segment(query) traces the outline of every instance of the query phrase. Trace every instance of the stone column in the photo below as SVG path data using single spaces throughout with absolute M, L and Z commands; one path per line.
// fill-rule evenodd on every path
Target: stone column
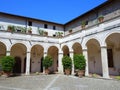
M 30 52 L 27 52 L 26 63 L 26 75 L 29 75 L 30 73 Z
M 104 46 L 102 47 L 101 48 L 101 57 L 102 61 L 101 59 L 102 63 L 102 68 L 103 74 L 103 78 L 109 78 L 109 76 L 108 63 L 107 52 L 107 48 L 108 47 Z
M 89 72 L 88 61 L 88 54 L 87 49 L 83 49 L 83 55 L 85 56 L 86 62 L 85 72 L 85 76 L 89 76 Z
M 63 52 L 61 51 L 59 51 L 58 60 L 58 72 L 62 74 L 64 73 L 63 70 L 62 60 L 63 56 Z
M 6 51 L 6 56 L 10 56 L 10 51 Z
M 47 51 L 44 51 L 44 59 L 47 55 Z M 45 67 L 43 67 L 43 74 L 45 74 Z
M 74 75 L 74 66 L 73 55 L 74 55 L 73 51 L 70 51 L 70 56 L 72 60 L 72 75 Z

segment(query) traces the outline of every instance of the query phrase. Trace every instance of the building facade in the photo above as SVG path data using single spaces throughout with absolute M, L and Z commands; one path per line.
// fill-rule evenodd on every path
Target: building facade
M 10 55 L 14 57 L 17 63 L 15 68 L 18 68 L 13 72 L 20 73 L 26 73 L 26 75 L 36 72 L 43 72 L 42 61 L 44 56 L 49 55 L 51 55 L 54 61 L 54 65 L 50 68 L 51 72 L 56 72 L 63 73 L 63 68 L 61 60 L 64 55 L 69 55 L 72 59 L 74 54 L 82 54 L 85 56 L 86 60 L 86 70 L 85 74 L 87 77 L 91 73 L 96 73 L 101 75 L 105 78 L 109 78 L 110 75 L 120 75 L 120 1 L 118 0 L 109 0 L 101 5 L 78 17 L 65 24 L 60 24 L 52 22 L 41 20 L 34 19 L 32 18 L 15 15 L 0 12 L 0 57 L 7 55 Z M 72 70 L 72 74 L 74 74 L 74 66 L 73 64 Z M 10 26 L 12 29 L 12 31 L 10 31 Z M 99 19 L 102 18 L 101 22 Z M 28 31 L 31 30 L 31 32 Z

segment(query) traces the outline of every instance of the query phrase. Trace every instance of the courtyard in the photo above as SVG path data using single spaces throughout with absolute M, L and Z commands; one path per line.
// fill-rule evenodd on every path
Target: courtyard
M 68 76 L 56 74 L 54 75 L 39 75 L 21 76 L 6 78 L 2 76 L 1 78 L 0 76 L 0 90 L 120 90 L 120 81 L 111 79 L 107 80 L 109 79 L 104 79 L 90 78 L 86 77 L 80 78 L 73 76 Z

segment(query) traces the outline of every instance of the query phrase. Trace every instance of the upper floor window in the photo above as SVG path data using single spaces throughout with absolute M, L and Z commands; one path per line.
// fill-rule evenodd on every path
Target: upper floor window
M 53 30 L 56 30 L 56 26 L 53 26 Z
M 46 24 L 44 24 L 44 28 L 48 28 L 48 25 Z
M 28 26 L 32 26 L 32 22 L 30 21 L 28 21 Z

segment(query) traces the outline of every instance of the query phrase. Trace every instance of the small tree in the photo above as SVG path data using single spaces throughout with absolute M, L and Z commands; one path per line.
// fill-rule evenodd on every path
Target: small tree
M 74 64 L 76 72 L 76 76 L 77 74 L 80 78 L 81 77 L 84 75 L 85 71 L 86 62 L 85 57 L 81 54 L 75 54 L 73 60 L 74 58 Z
M 15 59 L 13 57 L 9 56 L 6 56 L 1 59 L 2 70 L 5 72 L 11 72 L 12 71 L 15 64 Z
M 74 58 L 74 63 L 75 69 L 81 70 L 85 70 L 86 62 L 85 57 L 81 54 L 75 54 L 73 60 Z
M 69 75 L 72 68 L 72 60 L 69 56 L 65 56 L 62 58 L 62 62 L 64 70 L 65 70 L 65 74 Z
M 43 60 L 43 66 L 46 68 L 44 69 L 48 69 L 51 65 L 52 67 L 53 61 L 52 57 L 48 55 L 49 56 L 45 56 L 45 58 Z

